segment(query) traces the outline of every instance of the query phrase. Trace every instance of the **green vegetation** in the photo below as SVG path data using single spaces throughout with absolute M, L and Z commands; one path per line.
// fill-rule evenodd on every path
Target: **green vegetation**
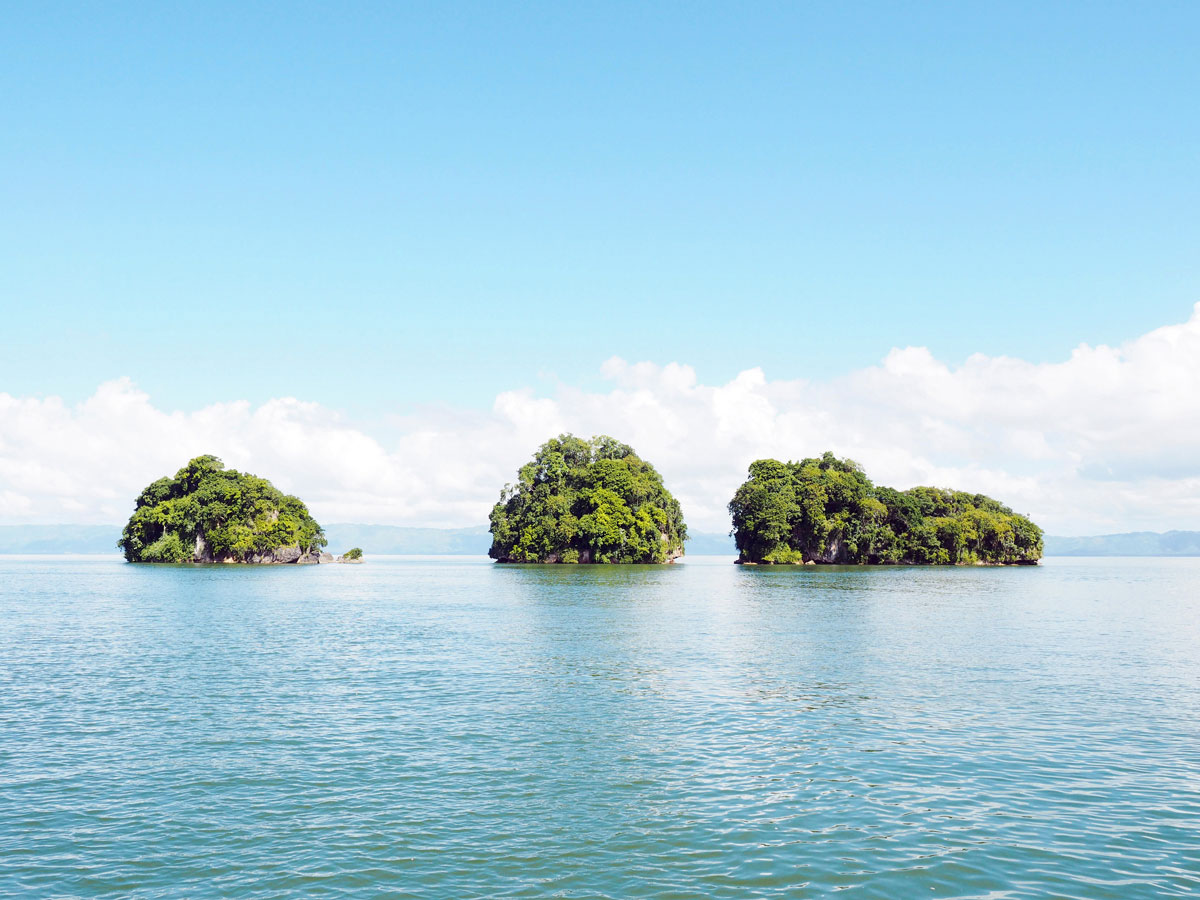
M 137 499 L 135 511 L 124 529 L 118 544 L 129 562 L 294 562 L 311 556 L 326 543 L 321 527 L 313 520 L 303 502 L 274 488 L 268 480 L 226 469 L 220 459 L 207 454 L 193 459 L 172 478 L 164 477 L 147 486 Z
M 356 560 L 362 558 L 363 552 L 360 548 L 354 547 L 344 553 L 343 558 L 347 560 Z
M 628 446 L 604 435 L 587 441 L 571 435 L 562 435 L 543 444 L 531 461 L 520 469 L 516 485 L 506 485 L 489 518 L 493 543 L 488 555 L 503 562 L 584 563 L 666 563 L 681 555 L 687 532 L 678 503 L 664 487 L 660 475 Z
M 787 463 L 761 459 L 751 464 L 747 481 L 739 488 L 729 505 L 740 562 L 759 563 L 913 564 L 935 565 L 964 564 L 1036 564 L 1043 552 L 1042 530 L 1029 520 L 987 496 L 920 486 L 903 492 L 873 485 L 857 464 L 826 452 L 822 457 Z

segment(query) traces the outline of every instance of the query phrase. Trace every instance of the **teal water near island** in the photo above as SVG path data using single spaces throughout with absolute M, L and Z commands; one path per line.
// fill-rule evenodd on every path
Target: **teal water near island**
M 1038 569 L 740 568 L 721 558 L 661 567 L 504 567 L 473 559 L 374 558 L 361 567 L 131 567 L 115 559 L 0 557 L 0 896 L 172 898 L 364 897 L 777 898 L 1041 897 L 1134 898 L 1200 893 L 1200 559 L 1050 560 Z

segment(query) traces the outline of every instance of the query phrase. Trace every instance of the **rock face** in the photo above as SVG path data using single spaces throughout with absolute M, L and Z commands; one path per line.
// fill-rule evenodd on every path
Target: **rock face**
M 193 556 L 193 562 L 206 563 L 211 563 L 213 558 L 203 533 L 197 533 L 195 540 Z
M 837 564 L 845 562 L 846 555 L 843 551 L 842 541 L 835 538 L 828 542 L 823 552 L 807 560 L 807 562 L 826 564 Z
M 232 556 L 215 559 L 211 557 L 192 557 L 192 563 L 247 563 L 253 565 L 316 565 L 323 563 L 342 562 L 341 558 L 336 560 L 333 553 L 323 553 L 315 550 L 303 551 L 297 545 L 288 547 L 277 547 L 264 553 L 252 553 L 243 560 Z
M 301 557 L 302 553 L 299 547 L 294 546 L 276 548 L 273 552 L 276 561 L 282 563 L 292 563 L 298 561 Z

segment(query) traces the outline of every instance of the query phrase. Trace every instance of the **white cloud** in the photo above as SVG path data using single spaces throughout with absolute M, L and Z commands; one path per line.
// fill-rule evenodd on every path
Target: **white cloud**
M 244 402 L 218 403 L 193 412 L 163 411 L 126 378 L 106 383 L 82 404 L 0 394 L 0 522 L 116 522 L 124 520 L 140 487 L 202 452 L 216 453 L 232 466 L 260 474 L 306 499 L 319 520 L 463 526 L 482 522 L 503 483 L 546 437 L 568 430 L 583 435 L 607 432 L 631 444 L 660 469 L 696 531 L 727 528 L 724 506 L 754 457 L 796 458 L 830 449 L 859 460 L 877 482 L 903 487 L 923 482 L 991 493 L 1060 534 L 1135 529 L 1200 528 L 1200 307 L 1187 322 L 1161 328 L 1118 347 L 1079 346 L 1064 363 L 1042 364 L 979 354 L 952 368 L 921 347 L 896 348 L 878 365 L 827 382 L 769 381 L 760 369 L 746 370 L 725 385 L 701 385 L 691 366 L 610 359 L 601 368 L 612 387 L 599 393 L 562 385 L 548 398 L 523 389 L 499 394 L 489 412 L 433 409 L 399 420 L 399 438 L 385 444 L 335 410 L 286 397 L 254 407 Z

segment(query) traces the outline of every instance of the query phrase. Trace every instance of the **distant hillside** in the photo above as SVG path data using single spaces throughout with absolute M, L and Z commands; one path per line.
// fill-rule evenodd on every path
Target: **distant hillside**
M 337 523 L 325 527 L 329 550 L 339 553 L 350 547 L 361 547 L 366 554 L 460 555 L 486 555 L 491 545 L 491 536 L 485 526 L 455 529 L 445 529 Z M 692 535 L 686 544 L 686 552 L 694 555 L 736 555 L 732 539 L 729 535 L 699 532 Z
M 1200 531 L 1170 531 L 1165 533 L 1139 532 L 1085 537 L 1067 537 L 1045 536 L 1045 555 L 1050 556 L 1200 556 Z
M 325 528 L 331 550 L 337 553 L 356 545 L 371 554 L 458 555 L 486 555 L 492 541 L 486 526 L 450 529 L 352 524 L 334 524 Z M 1143 532 L 1085 537 L 1045 536 L 1045 556 L 1200 556 L 1200 532 L 1172 531 L 1164 534 Z M 692 531 L 686 545 L 686 553 L 693 556 L 710 555 L 738 555 L 733 540 L 728 534 Z M 86 552 L 82 551 L 39 551 L 44 552 Z M 36 551 L 5 551 L 0 552 L 40 552 Z
M 451 529 L 353 524 L 335 524 L 325 527 L 330 550 L 338 554 L 356 546 L 371 554 L 458 555 L 486 555 L 492 540 L 485 526 Z M 116 543 L 121 533 L 120 525 L 0 525 L 0 554 L 119 554 Z M 1200 556 L 1200 531 L 1172 531 L 1167 533 L 1141 532 L 1085 537 L 1045 536 L 1045 556 Z M 732 538 L 722 533 L 693 532 L 685 546 L 689 555 L 737 555 Z
M 486 526 L 452 529 L 337 523 L 325 527 L 329 550 L 339 554 L 352 547 L 360 547 L 366 554 L 453 555 L 486 555 L 491 544 L 491 537 Z M 0 525 L 0 554 L 119 554 L 116 543 L 122 533 L 120 525 Z M 693 533 L 686 550 L 693 555 L 718 555 L 735 554 L 732 539 L 725 534 Z
M 406 555 L 486 555 L 491 544 L 491 537 L 485 526 L 451 529 L 339 523 L 324 527 L 331 552 L 340 553 L 352 547 L 359 547 L 367 554 Z
M 117 541 L 121 535 L 121 525 L 0 525 L 0 554 L 118 554 Z
M 685 546 L 687 554 L 692 556 L 713 555 L 737 557 L 737 550 L 732 536 L 726 533 L 689 532 L 689 538 Z

